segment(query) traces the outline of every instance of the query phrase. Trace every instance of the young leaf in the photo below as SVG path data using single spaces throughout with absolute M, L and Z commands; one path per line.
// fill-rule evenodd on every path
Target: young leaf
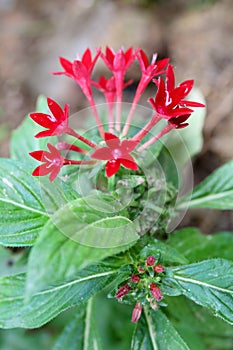
M 225 210 L 229 210 L 233 209 L 233 161 L 230 161 L 222 166 L 214 172 L 195 188 L 194 189 L 190 201 L 186 202 L 186 196 L 180 199 L 180 204 L 178 205 L 178 209 L 182 209 L 187 207 L 192 208 L 208 208 Z
M 198 229 L 192 228 L 185 228 L 176 231 L 171 234 L 170 235 L 167 243 L 171 246 L 175 248 L 178 252 L 182 254 L 187 258 L 190 263 L 195 262 L 206 259 L 213 258 L 220 258 L 227 259 L 231 260 L 233 256 L 233 236 L 232 232 L 220 232 L 213 235 L 205 235 L 201 233 Z
M 145 309 L 143 314 L 139 321 L 132 340 L 131 346 L 131 350 L 190 350 L 187 345 L 173 326 L 161 310 L 156 311 L 150 310 Z
M 117 273 L 117 269 L 114 270 L 105 264 L 96 264 L 82 270 L 73 279 L 66 281 L 62 281 L 55 285 L 33 294 L 30 299 L 25 298 L 25 286 L 26 278 L 25 274 L 21 274 L 10 276 L 0 278 L 0 327 L 5 328 L 13 328 L 17 327 L 28 328 L 36 328 L 42 326 L 63 311 L 71 307 L 85 303 L 95 294 L 113 281 Z
M 27 274 L 27 286 L 26 286 L 28 295 L 64 280 L 70 279 L 73 276 L 81 269 L 94 262 L 102 260 L 108 256 L 116 254 L 128 248 L 125 246 L 121 246 L 114 248 L 98 248 L 82 245 L 77 242 L 75 242 L 59 231 L 59 229 L 55 226 L 51 220 L 44 226 L 44 227 L 31 251 L 29 258 Z M 125 262 L 124 258 L 122 257 L 121 265 Z M 64 215 L 62 219 L 66 219 Z
M 93 317 L 92 307 L 93 309 L 92 300 L 91 298 L 88 303 L 80 309 L 78 313 L 74 319 L 67 325 L 57 340 L 52 350 L 61 350 L 65 349 L 74 350 L 78 349 L 81 350 L 100 350 L 102 349 Z
M 183 289 L 182 294 L 192 300 L 196 303 L 210 309 L 215 315 L 220 317 L 230 324 L 233 324 L 233 262 L 222 259 L 210 259 L 212 260 L 207 260 L 194 264 L 173 268 L 174 278 L 180 285 Z
M 11 246 L 20 246 L 33 244 L 38 234 L 47 221 L 50 215 L 60 208 L 69 200 L 77 198 L 77 193 L 64 183 L 58 180 L 51 184 L 48 179 L 43 179 L 39 180 L 31 176 L 30 168 L 25 164 L 14 160 L 1 158 L 0 161 L 0 220 L 1 224 L 0 233 L 0 244 Z

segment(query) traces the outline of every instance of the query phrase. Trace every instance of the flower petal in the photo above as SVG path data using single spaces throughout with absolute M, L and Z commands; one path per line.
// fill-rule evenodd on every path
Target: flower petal
M 35 176 L 44 176 L 50 173 L 51 172 L 51 168 L 49 168 L 48 169 L 47 164 L 43 164 L 39 166 L 33 171 L 32 175 Z
M 32 113 L 28 116 L 30 116 L 32 120 L 36 122 L 38 124 L 46 128 L 50 128 L 54 127 L 55 122 L 56 124 L 56 119 L 52 116 L 48 114 L 40 113 Z
M 132 170 L 138 170 L 138 166 L 132 156 L 128 155 L 127 157 L 121 158 L 119 160 L 120 162 L 123 166 Z
M 130 140 L 123 140 L 121 144 L 121 147 L 124 152 L 128 152 L 128 153 L 134 150 L 138 143 L 138 141 L 134 141 L 129 139 Z
M 106 173 L 107 177 L 111 177 L 113 175 L 118 171 L 120 167 L 120 162 L 121 164 L 120 160 L 111 160 L 106 163 Z
M 48 106 L 54 117 L 58 124 L 60 121 L 64 121 L 64 113 L 62 109 L 58 104 L 58 103 L 50 98 L 47 98 L 47 102 Z
M 106 132 L 104 135 L 105 141 L 109 148 L 116 148 L 120 147 L 120 142 L 119 138 L 115 135 L 111 133 Z
M 68 75 L 73 76 L 72 64 L 73 63 L 68 60 L 62 57 L 60 57 L 59 60 L 60 60 L 60 64 L 61 64 L 65 71 Z
M 111 151 L 109 147 L 102 147 L 104 148 L 97 149 L 91 156 L 91 158 L 102 160 L 111 160 L 113 157 Z

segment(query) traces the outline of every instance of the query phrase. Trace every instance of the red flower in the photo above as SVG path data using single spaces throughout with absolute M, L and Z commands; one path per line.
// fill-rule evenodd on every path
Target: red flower
M 117 72 L 121 72 L 122 75 L 124 75 L 126 71 L 135 59 L 135 53 L 133 53 L 133 48 L 131 47 L 124 52 L 123 48 L 119 49 L 116 53 L 112 49 L 107 46 L 105 56 L 102 52 L 101 57 L 107 66 L 113 73 Z
M 169 64 L 167 69 L 166 80 L 165 84 L 161 77 L 155 81 L 158 87 L 157 93 L 154 99 L 150 97 L 149 101 L 158 114 L 168 120 L 173 126 L 177 128 L 184 127 L 189 123 L 181 124 L 189 118 L 193 110 L 186 107 L 204 107 L 204 105 L 198 102 L 188 101 L 184 100 L 191 90 L 193 86 L 194 82 L 193 80 L 187 80 L 175 87 L 175 81 L 173 67 Z M 176 118 L 182 116 L 184 118 Z
M 160 264 L 157 264 L 154 268 L 154 272 L 159 273 L 163 273 L 165 270 L 164 266 Z
M 44 127 L 48 129 L 38 133 L 35 137 L 39 138 L 49 136 L 60 135 L 66 132 L 68 127 L 68 107 L 67 103 L 64 107 L 64 112 L 61 108 L 55 101 L 50 98 L 47 98 L 47 103 L 49 108 L 51 112 L 51 114 L 39 113 L 31 113 L 30 116 L 35 122 Z
M 167 58 L 160 60 L 156 62 L 157 57 L 157 53 L 153 55 L 151 63 L 149 65 L 149 61 L 145 53 L 141 48 L 137 53 L 137 58 L 138 58 L 142 73 L 142 76 L 141 80 L 139 84 L 140 89 L 139 89 L 141 94 L 145 89 L 150 81 L 156 76 L 165 73 L 164 69 L 167 65 L 169 61 L 169 59 Z
M 149 266 L 153 266 L 156 260 L 154 256 L 148 256 L 146 260 L 146 265 Z
M 134 323 L 138 321 L 141 315 L 142 311 L 142 306 L 140 302 L 137 302 L 133 310 L 132 317 L 132 322 L 134 322 Z
M 158 301 L 160 301 L 162 298 L 162 294 L 160 289 L 156 284 L 152 283 L 151 285 L 150 283 L 150 290 L 153 297 Z
M 51 182 L 56 178 L 60 170 L 64 163 L 64 159 L 59 152 L 52 144 L 49 143 L 47 144 L 49 151 L 44 151 L 42 150 L 36 151 L 29 153 L 32 157 L 39 161 L 43 162 L 43 164 L 39 166 L 33 171 L 32 175 L 35 176 L 43 176 L 48 174 L 51 173 L 49 178 Z
M 110 177 L 116 173 L 119 169 L 121 165 L 129 169 L 134 170 L 138 170 L 138 167 L 133 157 L 128 152 L 132 152 L 138 143 L 137 141 L 127 140 L 120 142 L 118 137 L 110 133 L 105 133 L 105 140 L 107 147 L 100 148 L 95 151 L 91 156 L 91 158 L 102 160 L 107 160 L 106 167 L 106 173 L 107 177 Z
M 124 296 L 128 294 L 131 289 L 131 287 L 127 284 L 126 284 L 122 286 L 117 290 L 115 297 L 118 299 L 120 299 Z
M 90 49 L 86 49 L 81 59 L 82 60 L 77 59 L 72 62 L 62 57 L 59 58 L 61 65 L 64 69 L 64 71 L 62 72 L 54 72 L 51 74 L 58 75 L 65 75 L 74 79 L 80 86 L 82 89 L 84 86 L 84 82 L 86 81 L 90 81 L 91 74 L 95 65 L 96 62 L 100 54 L 100 50 L 97 50 L 97 52 L 96 56 L 92 59 L 92 55 Z

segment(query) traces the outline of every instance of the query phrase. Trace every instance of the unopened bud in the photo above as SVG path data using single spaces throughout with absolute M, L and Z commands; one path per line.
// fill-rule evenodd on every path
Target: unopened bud
M 154 266 L 154 272 L 159 273 L 163 273 L 165 270 L 164 266 L 160 264 L 156 264 L 158 265 Z
M 134 323 L 138 321 L 141 315 L 142 311 L 142 306 L 140 302 L 137 302 L 133 310 L 132 315 L 132 322 L 134 322 Z
M 154 256 L 148 256 L 146 260 L 147 267 L 148 266 L 153 266 L 156 260 Z
M 134 283 L 138 283 L 140 280 L 140 276 L 136 274 L 135 274 L 131 276 L 130 281 Z
M 160 289 L 156 284 L 152 283 L 150 286 L 150 290 L 152 295 L 154 298 L 155 299 L 158 301 L 160 301 L 162 298 L 162 294 Z
M 128 284 L 124 284 L 126 285 L 121 286 L 117 291 L 115 295 L 115 296 L 117 299 L 121 299 L 124 296 L 128 294 L 131 289 L 129 285 Z

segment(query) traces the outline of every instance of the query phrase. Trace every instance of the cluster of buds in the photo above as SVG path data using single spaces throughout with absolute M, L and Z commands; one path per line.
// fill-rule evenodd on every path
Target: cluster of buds
M 153 256 L 148 256 L 143 265 L 137 266 L 137 273 L 133 274 L 128 278 L 127 282 L 120 286 L 115 294 L 115 296 L 118 300 L 122 301 L 125 296 L 133 297 L 133 299 L 136 299 L 136 304 L 133 310 L 132 317 L 132 322 L 137 322 L 141 316 L 142 310 L 143 305 L 149 304 L 153 310 L 157 310 L 159 306 L 159 302 L 163 299 L 162 292 L 161 293 L 160 285 L 165 274 L 165 267 L 157 262 L 156 258 Z
M 60 63 L 64 71 L 52 73 L 56 75 L 64 75 L 74 80 L 78 85 L 87 99 L 92 110 L 101 139 L 106 143 L 106 147 L 100 147 L 98 143 L 89 140 L 72 129 L 69 124 L 69 109 L 67 103 L 62 110 L 57 102 L 50 98 L 47 99 L 48 107 L 47 113 L 33 113 L 29 116 L 38 124 L 47 129 L 38 133 L 35 137 L 48 137 L 66 135 L 70 135 L 79 140 L 84 147 L 76 147 L 65 142 L 60 142 L 55 146 L 48 142 L 48 151 L 41 150 L 29 153 L 32 157 L 43 163 L 34 170 L 33 175 L 38 176 L 50 175 L 50 181 L 54 180 L 64 165 L 94 165 L 99 161 L 106 161 L 106 176 L 110 177 L 117 173 L 121 166 L 131 170 L 138 170 L 138 166 L 131 152 L 141 152 L 173 129 L 179 129 L 188 126 L 187 122 L 193 111 L 192 107 L 205 107 L 201 103 L 185 100 L 192 89 L 194 81 L 188 79 L 175 87 L 174 69 L 167 58 L 157 61 L 157 54 L 153 55 L 151 63 L 141 47 L 135 50 L 131 47 L 126 50 L 122 48 L 115 52 L 107 46 L 104 53 L 98 48 L 93 58 L 90 49 L 86 50 L 81 58 L 72 62 L 64 58 L 60 58 Z M 128 132 L 132 124 L 136 108 L 145 89 L 152 81 L 155 85 L 155 96 L 148 99 L 153 111 L 152 116 L 145 126 L 131 138 L 127 138 Z M 138 60 L 141 72 L 141 77 L 136 90 L 129 113 L 122 128 L 122 111 L 123 91 L 132 81 L 125 81 L 125 73 L 135 60 Z M 93 93 L 93 87 L 98 89 L 104 94 L 108 108 L 108 123 L 104 126 L 98 112 Z M 109 78 L 102 76 L 95 82 L 92 78 L 92 72 L 99 58 L 104 62 L 113 75 Z M 157 134 L 143 143 L 143 138 L 162 120 L 166 120 L 166 125 Z M 62 155 L 62 151 L 78 152 L 80 160 L 67 159 Z M 116 103 L 116 112 L 114 113 L 114 103 Z M 165 74 L 165 80 L 160 76 Z

